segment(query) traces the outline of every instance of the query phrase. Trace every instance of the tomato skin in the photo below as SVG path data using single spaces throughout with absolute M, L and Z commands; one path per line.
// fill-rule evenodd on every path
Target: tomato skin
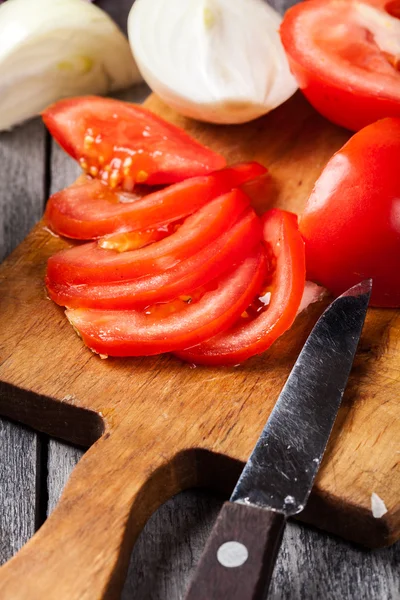
M 241 264 L 225 274 L 216 285 L 216 289 L 208 292 L 196 303 L 187 305 L 184 311 L 160 319 L 147 315 L 142 311 L 107 311 L 84 309 L 66 310 L 67 317 L 89 348 L 100 354 L 112 356 L 137 356 L 158 354 L 182 348 L 191 343 L 207 339 L 234 322 L 248 304 L 261 285 L 265 269 L 265 255 L 260 244 Z
M 229 330 L 223 332 L 201 344 L 179 352 L 178 356 L 184 360 L 198 364 L 213 365 L 230 365 L 240 363 L 255 355 L 265 351 L 293 324 L 302 299 L 305 285 L 305 265 L 304 244 L 300 235 L 298 228 L 296 215 L 279 209 L 270 209 L 262 218 L 264 243 L 276 258 L 276 265 L 272 281 L 272 290 L 270 303 L 266 309 L 250 321 L 241 319 Z
M 218 277 L 228 269 L 242 260 L 261 241 L 261 226 L 260 221 L 253 209 L 249 208 L 239 217 L 236 223 L 213 242 L 207 245 L 203 249 L 162 273 L 132 280 L 110 283 L 72 285 L 65 282 L 61 283 L 54 282 L 47 276 L 46 283 L 49 295 L 57 304 L 71 308 L 83 307 L 88 308 L 129 310 L 134 307 L 143 307 L 159 302 L 165 302 L 170 301 L 182 294 L 186 294 Z
M 359 29 L 360 39 L 354 39 L 351 31 L 344 34 L 354 46 L 348 45 L 348 57 L 343 60 L 334 44 L 328 45 L 325 38 L 333 17 L 337 23 L 350 25 L 352 21 L 351 8 L 354 4 L 353 0 L 308 0 L 288 9 L 281 26 L 281 38 L 287 54 L 291 70 L 305 96 L 318 112 L 333 122 L 354 131 L 385 117 L 400 117 L 400 71 L 390 67 L 383 53 L 375 52 L 372 41 L 365 41 L 366 32 Z M 365 4 L 369 4 L 383 11 L 391 4 L 382 0 L 363 0 Z M 366 56 L 371 53 L 371 67 L 366 67 L 361 63 L 354 66 L 354 57 Z M 320 33 L 310 21 L 318 16 L 324 35 Z M 378 61 L 377 65 L 373 66 L 372 60 Z M 390 11 L 396 17 L 394 10 Z
M 400 117 L 400 94 L 398 100 L 393 99 L 373 97 L 367 93 L 356 92 L 333 85 L 322 78 L 310 72 L 301 65 L 289 57 L 290 68 L 298 83 L 301 90 L 312 106 L 323 116 L 334 123 L 352 131 L 357 131 L 378 120 L 388 116 Z
M 300 221 L 300 230 L 305 241 L 307 269 L 307 277 L 320 283 L 337 295 L 366 278 L 373 278 L 371 302 L 373 306 L 400 307 L 400 179 L 399 175 L 400 155 L 400 119 L 387 118 L 370 125 L 357 133 L 330 159 L 314 188 Z
M 213 200 L 186 219 L 176 232 L 158 242 L 137 250 L 122 252 L 104 249 L 96 242 L 80 245 L 60 252 L 49 258 L 47 266 L 47 279 L 53 283 L 67 283 L 71 284 L 113 282 L 161 273 L 173 267 L 183 260 L 198 252 L 205 246 L 212 242 L 226 230 L 230 229 L 249 205 L 249 199 L 244 193 L 237 189 Z
M 266 174 L 267 169 L 259 164 L 254 162 L 235 165 L 208 175 L 189 179 L 143 196 L 121 193 L 110 189 L 100 181 L 81 179 L 70 187 L 52 195 L 48 202 L 44 217 L 46 223 L 56 234 L 75 239 L 86 240 L 100 238 L 112 233 L 142 230 L 159 227 L 190 215 L 215 198 L 231 190 Z
M 86 96 L 62 100 L 48 107 L 42 114 L 44 122 L 51 134 L 66 152 L 81 164 L 82 168 L 91 175 L 100 178 L 112 187 L 121 187 L 130 192 L 137 183 L 153 185 L 174 183 L 192 177 L 207 174 L 224 167 L 227 163 L 222 156 L 207 148 L 192 138 L 183 130 L 165 121 L 144 107 L 112 99 L 92 96 Z

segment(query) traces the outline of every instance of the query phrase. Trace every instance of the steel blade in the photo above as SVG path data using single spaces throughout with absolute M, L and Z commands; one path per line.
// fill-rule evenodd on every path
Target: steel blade
M 256 445 L 231 496 L 231 501 L 255 505 L 281 512 L 288 516 L 296 514 L 304 508 L 322 459 L 341 401 L 348 379 L 365 318 L 371 291 L 371 281 L 365 281 L 352 288 L 338 298 L 327 308 L 314 327 L 302 350 Z

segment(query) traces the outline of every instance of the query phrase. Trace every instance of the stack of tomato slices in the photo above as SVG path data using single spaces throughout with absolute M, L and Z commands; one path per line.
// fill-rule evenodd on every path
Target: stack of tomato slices
M 187 361 L 202 364 L 236 364 L 265 350 L 293 324 L 302 299 L 305 282 L 305 255 L 296 215 L 277 209 L 268 210 L 260 219 L 251 206 L 250 199 L 264 189 L 268 171 L 257 163 L 245 163 L 226 167 L 224 158 L 191 138 L 184 132 L 141 107 L 113 100 L 86 97 L 61 101 L 46 110 L 43 118 L 52 135 L 81 165 L 85 172 L 75 184 L 51 197 L 45 215 L 46 223 L 55 233 L 82 242 L 49 258 L 46 279 L 49 295 L 58 304 L 67 307 L 66 316 L 89 348 L 103 356 L 135 356 L 174 352 Z

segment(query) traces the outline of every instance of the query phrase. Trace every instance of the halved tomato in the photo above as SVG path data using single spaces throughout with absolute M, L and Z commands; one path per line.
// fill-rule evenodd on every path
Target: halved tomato
M 173 267 L 210 244 L 226 230 L 230 229 L 249 205 L 249 198 L 237 188 L 214 200 L 186 219 L 176 232 L 159 241 L 140 249 L 122 252 L 103 248 L 97 242 L 80 245 L 60 252 L 49 258 L 47 266 L 47 278 L 53 283 L 90 283 L 113 282 L 161 273 Z
M 180 310 L 169 315 L 166 306 L 162 316 L 150 311 L 128 311 L 76 309 L 66 311 L 67 317 L 89 348 L 102 355 L 125 356 L 151 355 L 179 349 L 207 339 L 229 326 L 235 321 L 257 292 L 262 282 L 265 271 L 265 258 L 263 250 L 259 244 L 242 263 L 228 272 L 219 280 L 215 281 L 198 301 L 188 304 L 183 301 Z
M 49 227 L 57 234 L 76 239 L 86 240 L 99 238 L 111 233 L 141 230 L 159 227 L 190 215 L 213 199 L 267 173 L 267 169 L 259 164 L 253 162 L 235 165 L 206 176 L 196 177 L 143 196 L 116 192 L 98 180 L 80 180 L 75 184 L 53 195 L 48 202 L 45 214 L 45 220 Z
M 175 266 L 163 272 L 146 277 L 113 283 L 87 284 L 73 284 L 55 282 L 47 276 L 46 283 L 50 297 L 58 304 L 72 308 L 80 307 L 110 309 L 130 309 L 134 307 L 169 301 L 183 294 L 187 294 L 217 277 L 242 260 L 261 240 L 261 225 L 260 220 L 252 209 L 248 208 L 233 226 L 197 253 L 190 255 Z
M 358 132 L 330 159 L 316 183 L 300 221 L 300 230 L 305 241 L 307 272 L 309 278 L 320 283 L 337 295 L 365 279 L 373 278 L 371 306 L 400 307 L 400 178 L 399 174 L 400 156 L 400 119 L 387 118 L 372 124 Z
M 141 106 L 106 98 L 88 96 L 62 100 L 48 107 L 43 113 L 43 120 L 52 135 L 66 152 L 74 158 L 89 175 L 99 178 L 111 187 L 119 187 L 131 192 L 137 183 L 145 183 L 149 185 L 174 183 L 192 177 L 207 174 L 224 167 L 226 163 L 224 158 L 193 139 L 183 130 L 167 122 Z
M 304 245 L 298 229 L 296 215 L 277 209 L 272 209 L 263 215 L 263 237 L 267 252 L 269 271 L 264 274 L 266 281 L 261 296 L 253 300 L 248 309 L 233 326 L 230 330 L 221 333 L 198 346 L 181 351 L 178 355 L 185 360 L 193 363 L 223 365 L 240 363 L 252 356 L 265 351 L 291 326 L 297 314 L 303 295 L 305 284 L 305 258 Z
M 312 105 L 323 115 L 332 121 L 352 130 L 357 130 L 383 117 L 400 116 L 400 0 L 308 0 L 288 9 L 281 26 L 281 38 L 288 56 L 290 67 L 298 82 L 299 86 Z

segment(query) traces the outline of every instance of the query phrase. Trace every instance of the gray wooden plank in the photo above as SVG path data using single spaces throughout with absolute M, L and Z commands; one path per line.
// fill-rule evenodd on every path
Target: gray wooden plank
M 0 133 L 0 262 L 22 240 L 36 221 L 40 218 L 43 208 L 45 184 L 45 132 L 41 123 L 37 119 L 13 131 Z M 0 563 L 5 562 L 33 535 L 38 518 L 37 507 L 39 486 L 37 486 L 38 464 L 40 453 L 40 440 L 34 432 L 8 421 L 0 419 Z
M 54 509 L 64 488 L 73 469 L 80 459 L 84 452 L 83 450 L 74 447 L 68 444 L 60 442 L 50 438 L 48 449 L 47 487 L 48 493 L 47 515 L 48 517 Z
M 4 259 L 24 238 L 36 221 L 40 219 L 43 210 L 45 183 L 45 154 L 46 136 L 44 128 L 40 120 L 36 119 L 12 131 L 0 133 L 0 262 Z
M 36 493 L 37 469 L 40 447 L 37 436 L 34 432 L 0 418 L 0 565 L 12 557 L 33 534 L 36 526 L 36 511 L 37 497 Z
M 128 574 L 120 600 L 166 600 L 177 600 L 182 598 L 192 572 L 199 558 L 207 537 L 216 518 L 222 502 L 211 493 L 200 490 L 188 490 L 169 500 L 151 517 L 136 543 L 131 558 Z
M 374 551 L 364 550 L 334 537 L 292 521 L 287 527 L 276 566 L 269 596 L 270 600 L 398 600 L 400 587 L 400 579 L 398 569 L 400 558 L 400 543 L 392 547 Z

